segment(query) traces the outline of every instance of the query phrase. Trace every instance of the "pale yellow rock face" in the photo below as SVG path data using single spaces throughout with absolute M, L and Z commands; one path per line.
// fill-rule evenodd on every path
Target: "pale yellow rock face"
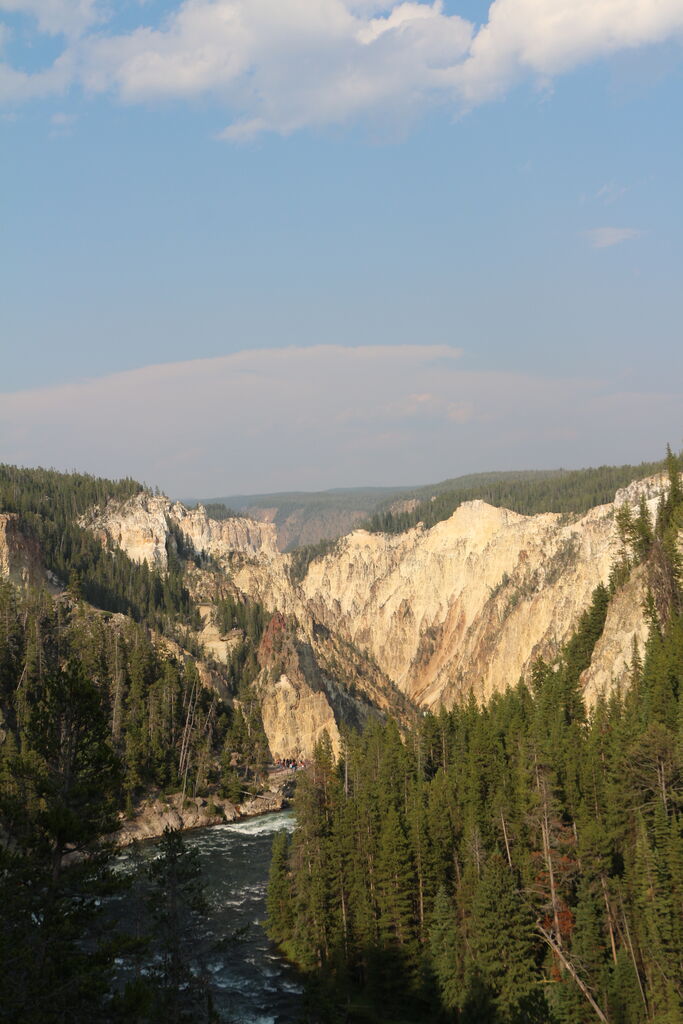
M 198 639 L 204 650 L 220 664 L 226 664 L 231 653 L 241 644 L 242 638 L 241 630 L 234 630 L 226 636 L 219 631 L 213 621 L 214 605 L 200 605 L 199 610 L 202 620 L 202 628 L 198 635 Z
M 643 567 L 637 567 L 628 582 L 616 592 L 609 606 L 603 634 L 596 644 L 590 666 L 582 675 L 581 681 L 587 706 L 592 707 L 599 697 L 608 697 L 618 689 L 623 693 L 630 685 L 630 672 L 635 643 L 641 658 L 648 638 L 649 628 L 643 612 L 643 606 L 647 591 L 647 576 Z
M 176 523 L 196 548 L 211 552 L 230 572 L 232 584 L 273 611 L 295 616 L 304 634 L 311 636 L 315 622 L 370 656 L 381 670 L 404 694 L 426 707 L 450 706 L 472 693 L 481 701 L 526 677 L 536 657 L 553 658 L 572 633 L 596 586 L 607 582 L 621 548 L 614 514 L 625 503 L 636 509 L 643 495 L 653 518 L 666 481 L 656 476 L 619 491 L 613 503 L 595 508 L 579 518 L 550 514 L 525 516 L 478 501 L 462 504 L 449 519 L 428 530 L 420 526 L 400 535 L 370 534 L 360 529 L 340 539 L 331 553 L 310 565 L 302 583 L 294 584 L 289 575 L 290 556 L 277 552 L 273 525 L 245 520 L 211 521 L 202 508 L 190 511 L 161 498 L 141 496 L 88 517 L 88 525 L 119 543 L 132 557 L 164 567 L 168 519 Z M 648 632 L 642 616 L 643 575 L 639 570 L 613 600 L 604 632 L 584 681 L 587 702 L 627 681 L 634 637 L 642 647 Z M 331 703 L 314 688 L 309 690 L 285 672 L 263 697 L 267 733 L 277 751 L 310 750 L 325 727 L 336 744 Z M 206 633 L 210 646 L 223 641 Z
M 341 749 L 340 735 L 333 711 L 324 692 L 315 692 L 302 680 L 297 680 L 294 684 L 284 672 L 275 683 L 262 690 L 261 715 L 273 759 L 296 757 L 310 758 L 316 745 L 327 731 L 336 758 Z
M 418 527 L 398 537 L 357 531 L 341 539 L 333 552 L 311 565 L 299 588 L 290 586 L 282 569 L 256 562 L 245 566 L 234 576 L 235 583 L 270 607 L 322 622 L 373 656 L 382 671 L 405 693 L 426 707 L 449 706 L 472 692 L 481 701 L 519 681 L 538 656 L 553 657 L 573 631 L 597 584 L 606 583 L 621 548 L 615 521 L 615 509 L 625 503 L 636 506 L 642 493 L 653 516 L 665 482 L 659 477 L 632 485 L 617 494 L 615 503 L 595 508 L 571 521 L 558 514 L 524 516 L 477 501 L 461 505 L 450 518 L 428 530 Z M 619 647 L 621 660 L 629 660 L 633 631 L 643 638 L 639 601 L 633 588 L 622 598 L 620 618 L 611 619 L 605 632 L 613 651 Z M 589 698 L 605 683 L 604 668 L 586 683 Z M 625 619 L 628 602 L 635 601 L 626 629 Z
M 202 505 L 188 511 L 181 503 L 175 503 L 171 510 L 171 519 L 176 522 L 184 534 L 192 543 L 196 551 L 204 551 L 219 558 L 236 552 L 251 556 L 278 556 L 276 527 L 272 524 L 239 517 L 219 521 L 210 518 Z
M 161 836 L 167 826 L 173 829 L 189 829 L 208 826 L 236 820 L 239 816 L 239 808 L 228 801 L 215 796 L 211 800 L 212 807 L 205 799 L 189 798 L 184 801 L 181 793 L 161 798 L 150 798 L 142 802 L 132 817 L 127 819 L 121 815 L 121 828 L 111 837 L 120 846 L 125 846 L 135 841 L 140 841 Z
M 33 539 L 22 532 L 18 515 L 11 513 L 0 513 L 0 579 L 9 579 L 14 583 L 20 585 L 39 585 L 47 581 L 42 565 L 38 546 Z
M 169 523 L 178 527 L 197 552 L 203 551 L 219 558 L 234 552 L 250 556 L 273 556 L 277 554 L 275 526 L 238 517 L 221 521 L 210 519 L 202 505 L 190 510 L 180 503 L 173 504 L 168 498 L 141 493 L 124 502 L 110 501 L 104 509 L 93 508 L 79 522 L 104 540 L 110 539 L 135 561 L 162 570 L 167 568 L 167 541 L 169 537 Z

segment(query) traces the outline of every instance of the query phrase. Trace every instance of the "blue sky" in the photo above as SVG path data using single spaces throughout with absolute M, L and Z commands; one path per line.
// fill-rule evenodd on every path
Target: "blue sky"
M 682 239 L 683 0 L 503 0 L 439 5 L 362 0 L 202 0 L 99 5 L 91 0 L 0 0 L 0 123 L 3 261 L 1 306 L 0 460 L 139 476 L 178 495 L 420 482 L 486 469 L 639 461 L 683 442 Z

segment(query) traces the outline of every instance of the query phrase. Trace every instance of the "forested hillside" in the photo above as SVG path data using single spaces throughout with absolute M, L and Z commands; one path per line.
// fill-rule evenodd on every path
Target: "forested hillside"
M 138 494 L 139 483 L 0 467 L 0 511 L 19 523 L 53 577 L 52 593 L 0 583 L 0 952 L 5 968 L 0 989 L 0 1019 L 23 1022 L 163 1020 L 170 1005 L 144 981 L 139 991 L 116 995 L 112 974 L 117 946 L 102 921 L 97 900 L 114 885 L 101 839 L 146 796 L 241 800 L 269 759 L 262 707 L 282 717 L 281 696 L 287 693 L 286 724 L 298 724 L 304 696 L 313 707 L 327 688 L 339 707 L 359 699 L 372 714 L 331 717 L 342 754 L 338 764 L 324 740 L 298 787 L 296 837 L 275 848 L 269 906 L 270 934 L 313 979 L 314 1020 L 458 1021 L 462 1024 L 581 1024 L 598 1018 L 610 1024 L 683 1024 L 683 926 L 683 575 L 680 541 L 683 519 L 680 461 L 670 450 L 664 464 L 670 487 L 607 513 L 619 557 L 554 664 L 537 660 L 530 678 L 479 706 L 473 699 L 447 713 L 414 717 L 380 690 L 384 677 L 368 657 L 313 617 L 308 634 L 292 614 L 272 613 L 239 590 L 229 551 L 224 564 L 192 550 L 182 532 L 162 517 L 169 571 L 152 570 L 76 522 L 90 506 Z M 649 582 L 645 613 L 651 628 L 646 648 L 633 650 L 628 688 L 599 701 L 588 717 L 582 698 L 582 679 L 612 606 L 635 572 Z M 580 503 L 631 478 L 632 467 L 561 478 L 551 500 Z M 225 646 L 222 665 L 204 657 L 199 631 L 201 604 Z M 519 501 L 548 503 L 552 480 L 516 480 Z M 233 565 L 274 574 L 285 588 L 290 580 L 269 552 L 261 561 L 239 554 Z M 368 718 L 366 730 L 354 733 L 342 723 Z M 193 985 L 177 976 L 173 998 Z M 305 551 L 289 572 L 305 571 Z M 377 714 L 401 715 L 402 728 Z
M 181 1003 L 197 1019 L 213 1019 L 193 1000 L 198 980 L 183 967 L 169 974 L 166 963 L 123 996 L 113 982 L 116 956 L 143 956 L 150 941 L 160 942 L 159 915 L 168 915 L 165 899 L 181 900 L 184 880 L 191 881 L 193 865 L 182 866 L 182 851 L 168 839 L 169 876 L 152 885 L 148 911 L 142 905 L 134 934 L 109 934 L 111 923 L 102 917 L 103 901 L 122 884 L 106 870 L 111 850 L 102 839 L 119 827 L 119 811 L 130 813 L 147 795 L 181 793 L 180 809 L 201 798 L 210 811 L 217 796 L 242 803 L 269 757 L 258 704 L 248 688 L 256 671 L 254 654 L 265 619 L 260 608 L 235 609 L 236 644 L 230 665 L 211 669 L 226 690 L 243 696 L 235 712 L 199 678 L 202 667 L 169 642 L 159 644 L 147 627 L 119 614 L 102 614 L 68 593 L 52 599 L 46 592 L 21 593 L 8 582 L 0 582 L 0 956 L 4 965 L 0 981 L 0 1020 L 33 1024 L 167 1020 Z
M 170 792 L 181 789 L 191 797 L 225 789 L 234 780 L 229 755 L 238 753 L 238 764 L 263 764 L 268 754 L 254 701 L 245 696 L 236 715 L 215 689 L 202 683 L 198 664 L 173 644 L 170 649 L 158 643 L 148 629 L 121 615 L 102 615 L 68 595 L 54 599 L 45 593 L 20 594 L 8 583 L 0 583 L 0 724 L 3 730 L 0 760 L 10 770 L 4 781 L 9 788 L 15 756 L 21 761 L 32 751 L 33 722 L 41 707 L 57 699 L 62 687 L 83 686 L 96 704 L 106 730 L 106 742 L 118 764 L 117 808 L 132 803 L 151 788 Z M 232 658 L 226 666 L 212 665 L 212 676 L 225 694 L 246 694 L 258 671 L 255 654 L 266 617 L 258 606 L 244 606 Z M 255 716 L 249 724 L 250 741 L 243 721 L 246 714 Z M 14 827 L 6 823 L 9 833 L 14 834 Z
M 182 550 L 182 539 L 169 552 L 169 572 L 163 575 L 133 562 L 118 548 L 103 545 L 99 539 L 78 524 L 78 517 L 95 505 L 104 506 L 111 498 L 124 500 L 143 490 L 142 485 L 130 479 L 113 481 L 82 474 L 64 474 L 51 470 L 29 469 L 0 464 L 0 512 L 18 513 L 23 530 L 36 540 L 46 569 L 53 572 L 62 585 L 70 584 L 73 590 L 96 607 L 129 615 L 137 621 L 147 623 L 167 633 L 178 623 L 197 623 L 183 579 L 183 568 L 179 556 L 195 554 Z
M 422 522 L 428 528 L 449 517 L 461 503 L 477 499 L 527 515 L 546 512 L 579 513 L 613 500 L 616 491 L 634 481 L 663 471 L 664 462 L 651 462 L 638 465 L 608 466 L 570 471 L 563 470 L 506 472 L 465 476 L 430 487 L 418 489 L 403 496 L 412 507 L 402 511 L 395 511 L 389 506 L 377 510 L 363 525 L 372 532 L 400 533 Z
M 329 549 L 336 538 L 355 528 L 363 527 L 375 532 L 399 533 L 422 521 L 428 528 L 449 517 L 462 502 L 478 499 L 525 514 L 548 512 L 581 513 L 597 505 L 611 501 L 617 489 L 662 470 L 663 462 L 646 462 L 639 465 L 607 466 L 577 470 L 538 470 L 506 471 L 470 474 L 415 488 L 368 488 L 340 489 L 322 492 L 288 492 L 212 499 L 203 503 L 211 515 L 218 519 L 238 514 L 274 522 L 277 528 L 279 548 L 307 560 Z
M 651 627 L 646 650 L 633 652 L 630 690 L 599 701 L 588 719 L 579 682 L 604 625 L 611 591 L 601 586 L 556 665 L 537 661 L 529 687 L 520 683 L 482 707 L 473 702 L 425 719 L 403 740 L 394 725 L 372 726 L 361 736 L 348 735 L 342 759 L 335 764 L 324 742 L 297 793 L 298 828 L 291 843 L 283 835 L 274 850 L 269 897 L 269 934 L 313 976 L 312 998 L 324 1021 L 456 1021 L 462 1024 L 580 1024 L 598 1019 L 609 1024 L 681 1024 L 683 1013 L 683 578 L 678 538 L 683 527 L 683 503 L 678 460 L 669 452 L 670 490 L 653 524 L 645 511 L 622 517 L 623 555 L 610 587 L 614 594 L 638 562 L 647 567 L 652 587 L 646 608 Z

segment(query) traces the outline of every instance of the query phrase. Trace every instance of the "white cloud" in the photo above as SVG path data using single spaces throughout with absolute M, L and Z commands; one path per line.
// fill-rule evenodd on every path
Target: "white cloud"
M 35 19 L 40 32 L 56 35 L 77 36 L 99 20 L 101 16 L 97 9 L 98 0 L 0 0 L 0 11 L 27 15 Z
M 56 112 L 50 117 L 50 122 L 54 128 L 67 128 L 73 125 L 77 119 L 75 115 L 62 112 Z
M 161 30 L 141 29 L 129 35 L 95 40 L 84 52 L 81 75 L 86 88 L 95 91 L 113 89 L 126 101 L 191 97 L 210 92 L 220 95 L 238 115 L 222 136 L 242 139 L 267 129 L 286 134 L 308 125 L 340 124 L 360 115 L 424 104 L 441 91 L 441 69 L 465 57 L 471 38 L 471 26 L 461 18 L 443 15 L 440 4 L 394 3 L 384 16 L 373 16 L 374 5 L 360 10 L 338 0 L 302 0 L 282 4 L 281 0 L 190 0 Z
M 68 89 L 73 79 L 73 60 L 71 51 L 67 50 L 48 68 L 39 72 L 29 73 L 17 70 L 0 61 L 0 103 L 5 105 L 22 103 L 29 100 L 40 99 L 62 94 Z
M 64 77 L 92 92 L 110 92 L 131 103 L 216 94 L 233 116 L 221 136 L 240 140 L 267 130 L 286 134 L 304 127 L 340 124 L 362 116 L 410 115 L 430 103 L 443 102 L 458 110 L 501 95 L 524 75 L 541 84 L 587 60 L 681 36 L 683 29 L 683 0 L 494 0 L 487 23 L 477 32 L 471 22 L 445 12 L 442 1 L 386 0 L 184 0 L 158 26 L 144 26 L 122 34 L 90 31 L 67 46 L 52 88 L 63 87 Z M 42 30 L 77 35 L 92 26 L 99 15 L 95 0 L 0 0 L 0 8 L 34 14 Z M 46 75 L 37 83 L 6 68 L 0 87 L 12 99 L 42 94 L 51 86 Z
M 636 238 L 642 236 L 642 231 L 632 228 L 604 227 L 598 227 L 584 232 L 593 248 L 608 248 Z
M 620 387 L 590 379 L 551 379 L 516 373 L 466 371 L 461 368 L 459 350 L 445 346 L 324 346 L 239 352 L 219 358 L 161 365 L 39 390 L 0 395 L 0 461 L 81 469 L 108 475 L 131 474 L 179 494 L 196 495 L 377 483 L 426 482 L 458 473 L 484 469 L 586 464 L 592 461 L 637 461 L 660 452 L 664 440 L 680 433 L 681 394 L 624 393 Z M 596 454 L 595 437 L 602 439 Z
M 540 0 L 495 0 L 489 10 L 488 23 L 481 28 L 473 42 L 469 58 L 453 75 L 466 97 L 474 104 L 504 92 L 518 77 L 529 73 L 543 77 L 561 74 L 584 62 L 622 50 L 661 42 L 672 37 L 680 37 L 683 30 L 683 2 L 679 0 Z

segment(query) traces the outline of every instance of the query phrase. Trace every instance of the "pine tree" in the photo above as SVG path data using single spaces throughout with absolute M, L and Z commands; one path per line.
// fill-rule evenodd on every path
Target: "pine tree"
M 528 1024 L 548 1021 L 548 1011 L 539 989 L 533 916 L 530 909 L 517 889 L 510 868 L 495 854 L 487 864 L 474 897 L 471 940 L 476 973 L 488 987 L 501 1022 L 508 1024 Z
M 436 896 L 429 932 L 429 946 L 431 959 L 443 1006 L 448 1010 L 453 1010 L 464 1004 L 464 957 L 453 904 L 447 894 L 445 887 L 441 885 Z
M 71 662 L 64 669 L 45 674 L 42 689 L 28 712 L 25 730 L 31 749 L 36 755 L 33 785 L 41 805 L 35 820 L 36 840 L 49 846 L 53 876 L 58 877 L 66 851 L 81 851 L 117 827 L 116 814 L 119 778 L 119 763 L 108 743 L 108 727 L 97 690 L 87 678 L 79 662 Z
M 286 944 L 292 933 L 293 920 L 292 901 L 292 888 L 289 869 L 289 860 L 290 846 L 288 833 L 284 831 L 277 833 L 273 841 L 269 879 L 267 902 L 267 928 L 269 936 L 277 943 Z
M 396 809 L 390 807 L 382 823 L 378 854 L 378 873 L 379 893 L 381 901 L 380 933 L 387 946 L 401 946 L 409 957 L 415 955 L 416 943 L 415 910 L 413 900 L 415 889 L 415 871 L 407 839 Z

